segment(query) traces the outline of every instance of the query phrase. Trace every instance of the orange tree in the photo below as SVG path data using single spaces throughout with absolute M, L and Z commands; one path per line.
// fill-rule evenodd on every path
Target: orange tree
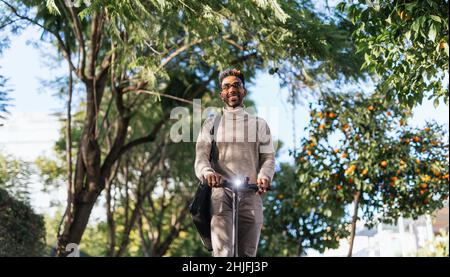
M 427 122 L 426 127 L 419 129 L 408 126 L 406 121 L 413 116 L 411 112 L 392 101 L 388 101 L 378 94 L 367 96 L 360 93 L 353 94 L 325 94 L 314 108 L 311 104 L 311 118 L 309 124 L 309 136 L 301 140 L 301 149 L 295 154 L 296 164 L 296 192 L 289 194 L 291 201 L 301 201 L 306 198 L 311 200 L 303 202 L 307 205 L 319 202 L 319 209 L 310 208 L 312 214 L 332 216 L 334 212 L 338 218 L 341 211 L 345 211 L 344 219 L 348 224 L 336 224 L 336 217 L 330 222 L 331 231 L 341 235 L 340 227 L 350 231 L 350 247 L 348 255 L 351 257 L 357 219 L 361 219 L 369 229 L 379 222 L 395 224 L 399 217 L 416 218 L 421 215 L 429 213 L 442 207 L 449 194 L 448 181 L 448 134 L 436 122 Z M 306 228 L 312 230 L 324 228 L 312 222 Z M 351 210 L 347 209 L 350 203 L 355 204 Z M 296 214 L 295 208 L 291 213 Z
M 345 227 L 345 207 L 342 205 L 336 205 L 334 201 L 326 201 L 330 197 L 325 193 L 314 197 L 310 197 L 309 193 L 302 193 L 299 189 L 295 166 L 288 163 L 281 163 L 274 178 L 272 186 L 274 187 L 273 192 L 269 193 L 264 199 L 264 214 L 265 218 L 258 250 L 260 255 L 271 256 L 300 256 L 306 253 L 306 250 L 313 249 L 322 252 L 327 248 L 337 248 L 339 244 L 339 238 L 348 236 L 349 232 Z M 313 192 L 320 187 L 319 183 L 314 183 L 310 188 Z
M 423 98 L 434 99 L 435 105 L 438 105 L 441 98 L 448 106 L 449 94 L 445 79 L 448 80 L 449 62 L 449 15 L 449 0 L 402 0 L 380 1 L 350 0 L 339 3 L 335 8 L 345 14 L 355 31 L 351 34 L 357 48 L 356 52 L 364 56 L 364 69 L 379 76 L 378 89 L 390 98 L 396 98 L 402 103 L 412 107 L 422 103 Z

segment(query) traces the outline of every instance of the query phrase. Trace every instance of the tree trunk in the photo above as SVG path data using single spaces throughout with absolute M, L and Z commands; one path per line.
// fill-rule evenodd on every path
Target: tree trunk
M 113 256 L 115 250 L 116 242 L 115 238 L 116 236 L 116 229 L 114 217 L 113 215 L 114 211 L 111 194 L 112 185 L 112 181 L 110 178 L 106 184 L 105 191 L 106 189 L 106 206 L 107 222 L 109 235 L 108 246 L 107 256 Z
M 297 256 L 300 257 L 303 255 L 303 250 L 302 241 L 301 239 L 298 243 L 297 250 Z
M 360 191 L 357 191 L 354 196 L 354 208 L 352 221 L 351 230 L 350 240 L 349 247 L 348 257 L 351 257 L 352 255 L 353 246 L 355 234 L 357 219 L 358 215 L 358 211 L 361 193 Z
M 303 255 L 303 251 L 304 249 L 302 245 L 303 239 L 300 234 L 299 229 L 296 229 L 296 236 L 298 239 L 297 244 L 298 242 L 297 249 L 297 256 L 300 257 Z
M 96 134 L 97 109 L 104 91 L 104 85 L 102 81 L 94 90 L 94 82 L 86 83 L 87 95 L 86 116 L 81 140 L 79 145 L 74 184 L 73 206 L 71 212 L 65 215 L 64 224 L 64 229 L 62 235 L 58 237 L 58 245 L 57 256 L 67 256 L 66 248 L 67 244 L 72 243 L 79 244 L 83 233 L 88 221 L 92 209 L 99 195 L 104 187 L 105 179 L 101 178 L 100 165 L 101 152 L 97 141 Z
M 69 242 L 79 244 L 82 236 L 86 227 L 93 207 L 100 193 L 100 191 L 97 193 L 90 192 L 88 193 L 90 200 L 88 201 L 76 201 L 76 208 L 72 224 L 70 230 L 68 240 Z

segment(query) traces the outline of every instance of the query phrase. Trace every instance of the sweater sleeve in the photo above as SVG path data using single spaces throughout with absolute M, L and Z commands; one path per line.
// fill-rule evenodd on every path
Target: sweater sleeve
M 260 126 L 258 131 L 259 141 L 259 161 L 260 169 L 258 173 L 258 178 L 264 178 L 269 180 L 271 183 L 275 172 L 275 152 L 272 138 L 269 126 L 264 119 L 259 119 L 258 125 Z
M 207 174 L 215 172 L 211 165 L 210 160 L 209 162 L 210 157 L 210 153 L 212 145 L 212 138 L 210 132 L 214 121 L 210 118 L 205 121 L 199 135 L 196 144 L 196 154 L 194 166 L 196 176 L 201 182 Z

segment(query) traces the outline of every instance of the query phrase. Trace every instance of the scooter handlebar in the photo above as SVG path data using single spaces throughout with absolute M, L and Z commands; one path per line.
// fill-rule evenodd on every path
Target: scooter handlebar
M 244 183 L 239 185 L 239 188 L 244 189 L 250 189 L 258 192 L 259 188 L 257 184 L 255 184 Z M 224 180 L 221 186 L 226 187 L 233 189 L 233 183 L 229 182 L 228 180 Z M 269 190 L 271 190 L 270 186 L 268 189 Z

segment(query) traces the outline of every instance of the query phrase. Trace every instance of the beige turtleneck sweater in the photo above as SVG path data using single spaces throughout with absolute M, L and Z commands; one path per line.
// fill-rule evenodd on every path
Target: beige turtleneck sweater
M 275 169 L 274 147 L 269 127 L 264 119 L 252 115 L 245 111 L 243 107 L 231 108 L 223 108 L 223 114 L 217 132 L 218 161 L 210 163 L 209 158 L 211 147 L 212 138 L 210 131 L 214 122 L 214 117 L 207 118 L 204 123 L 196 144 L 195 174 L 201 180 L 208 174 L 212 172 L 216 172 L 222 175 L 226 179 L 230 181 L 237 179 L 243 180 L 244 177 L 250 177 L 250 183 L 256 183 L 256 178 L 263 178 L 268 179 L 271 183 Z M 258 137 L 255 135 L 258 127 Z

